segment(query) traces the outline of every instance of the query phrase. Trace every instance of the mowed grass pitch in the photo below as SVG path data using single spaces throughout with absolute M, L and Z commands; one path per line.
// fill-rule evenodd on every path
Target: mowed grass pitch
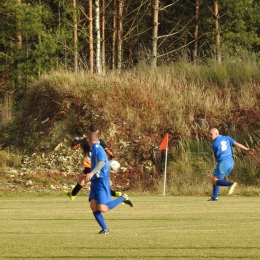
M 19 197 L 0 197 L 1 214 L 0 221 L 0 259 L 130 259 L 248 259 L 260 259 L 260 199 L 255 197 L 221 197 L 219 202 L 208 202 L 206 197 L 179 197 L 143 196 L 133 197 L 136 206 L 132 209 L 127 205 L 121 205 L 104 215 L 111 232 L 109 235 L 100 235 L 96 234 L 100 229 L 93 217 L 85 196 L 80 196 L 71 202 L 67 197 L 49 196 L 31 196 L 23 195 Z

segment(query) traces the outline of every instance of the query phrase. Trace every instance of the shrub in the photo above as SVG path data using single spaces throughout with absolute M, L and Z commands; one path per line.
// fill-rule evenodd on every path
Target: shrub
M 251 129 L 255 129 L 259 126 L 260 114 L 260 80 L 259 65 L 246 58 L 236 59 L 234 63 L 232 59 L 226 59 L 220 66 L 214 61 L 208 61 L 203 64 L 191 64 L 179 61 L 170 66 L 162 66 L 152 70 L 143 64 L 132 70 L 124 72 L 119 75 L 113 72 L 108 72 L 106 76 L 96 75 L 90 75 L 84 72 L 76 74 L 62 71 L 46 75 L 29 87 L 24 99 L 20 115 L 16 120 L 16 124 L 11 125 L 0 132 L 1 140 L 8 140 L 10 144 L 30 152 L 51 150 L 63 139 L 69 140 L 71 136 L 86 134 L 89 125 L 93 120 L 101 124 L 102 136 L 112 147 L 121 163 L 127 170 L 115 178 L 125 178 L 129 181 L 129 185 L 134 184 L 134 189 L 137 185 L 142 189 L 153 188 L 161 185 L 158 175 L 163 169 L 159 166 L 148 173 L 144 169 L 143 163 L 147 160 L 152 160 L 153 148 L 159 145 L 165 133 L 170 132 L 169 176 L 170 180 L 169 185 L 175 187 L 173 193 L 183 192 L 185 185 L 200 185 L 210 175 L 214 166 L 212 153 L 207 138 L 207 132 L 210 127 L 218 127 L 222 134 L 239 133 L 245 136 Z M 233 174 L 235 178 L 244 182 L 254 184 L 259 175 L 258 170 L 259 161 L 253 161 L 243 154 L 236 153 L 236 168 Z M 251 137 L 253 146 L 259 146 L 257 132 Z M 206 119 L 206 127 L 202 128 L 198 123 L 200 119 Z M 249 175 L 242 175 L 247 166 Z

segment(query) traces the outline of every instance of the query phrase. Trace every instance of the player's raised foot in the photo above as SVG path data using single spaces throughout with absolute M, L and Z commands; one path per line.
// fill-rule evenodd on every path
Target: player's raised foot
M 116 197 L 118 197 L 122 196 L 122 193 L 120 192 L 115 192 Z
M 234 191 L 235 187 L 237 186 L 237 182 L 234 182 L 230 187 L 228 194 L 229 195 L 231 195 Z
M 115 192 L 116 197 L 118 197 L 122 196 L 122 192 Z M 122 202 L 122 206 L 123 205 L 126 203 Z
M 67 196 L 72 200 L 74 200 L 76 196 L 73 196 L 71 191 L 63 190 L 63 193 Z
M 218 201 L 218 197 L 216 198 L 211 197 L 211 198 L 206 201 Z
M 123 203 L 130 205 L 132 207 L 133 207 L 133 203 L 130 199 L 127 194 L 122 194 L 122 196 L 124 199 Z
M 99 232 L 97 233 L 100 234 L 105 234 L 103 235 L 109 234 L 109 230 L 105 230 L 103 229 Z

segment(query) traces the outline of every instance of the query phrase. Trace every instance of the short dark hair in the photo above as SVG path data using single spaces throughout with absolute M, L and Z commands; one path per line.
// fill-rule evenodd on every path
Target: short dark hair
M 100 130 L 99 125 L 96 123 L 92 123 L 89 128 L 90 131 L 93 132 L 97 132 L 95 131 Z

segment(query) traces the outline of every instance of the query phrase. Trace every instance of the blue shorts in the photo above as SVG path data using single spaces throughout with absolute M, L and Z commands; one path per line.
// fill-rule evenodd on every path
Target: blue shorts
M 93 199 L 97 201 L 98 204 L 101 204 L 106 205 L 111 199 L 110 183 L 110 179 L 109 177 L 105 177 L 103 178 L 99 178 L 92 181 L 91 182 L 89 198 L 89 201 Z
M 214 171 L 213 176 L 218 178 L 219 179 L 223 179 L 232 171 L 234 166 L 234 162 L 233 159 L 225 159 L 227 160 L 223 160 L 219 162 L 218 163 Z

